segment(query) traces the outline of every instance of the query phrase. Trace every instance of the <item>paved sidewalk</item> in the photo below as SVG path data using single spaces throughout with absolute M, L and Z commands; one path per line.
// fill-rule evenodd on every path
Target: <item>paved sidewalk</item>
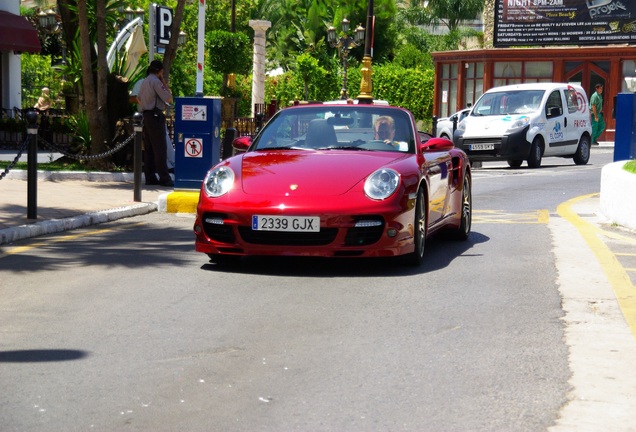
M 38 219 L 28 219 L 28 184 L 25 171 L 11 171 L 8 176 L 0 180 L 0 245 L 35 236 L 73 229 L 127 217 L 158 211 L 160 199 L 174 189 L 158 186 L 142 186 L 141 195 L 141 202 L 134 202 L 134 185 L 131 174 L 87 173 L 68 174 L 48 173 L 40 173 L 37 180 L 36 214 Z

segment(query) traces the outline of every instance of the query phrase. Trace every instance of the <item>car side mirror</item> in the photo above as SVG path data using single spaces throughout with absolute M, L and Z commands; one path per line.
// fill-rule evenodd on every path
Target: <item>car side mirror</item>
M 246 152 L 250 146 L 252 142 L 252 138 L 249 136 L 244 136 L 237 138 L 232 141 L 232 147 L 238 152 Z
M 453 142 L 448 139 L 444 138 L 435 137 L 430 139 L 421 145 L 421 149 L 423 152 L 428 151 L 448 151 L 455 147 L 454 146 Z

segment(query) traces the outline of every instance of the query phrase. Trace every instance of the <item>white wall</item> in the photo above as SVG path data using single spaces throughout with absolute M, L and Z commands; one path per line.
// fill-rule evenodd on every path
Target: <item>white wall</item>
M 1 107 L 11 109 L 15 107 L 22 108 L 22 95 L 21 72 L 21 60 L 20 55 L 16 55 L 13 51 L 3 51 L 0 57 L 0 67 L 2 70 L 2 96 Z M 20 0 L 2 0 L 0 3 L 0 9 L 18 15 L 20 14 Z

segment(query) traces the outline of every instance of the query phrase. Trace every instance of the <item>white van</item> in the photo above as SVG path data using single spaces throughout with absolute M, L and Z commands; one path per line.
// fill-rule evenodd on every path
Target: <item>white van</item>
M 463 150 L 471 161 L 483 161 L 506 160 L 510 167 L 519 167 L 525 159 L 529 167 L 534 168 L 539 167 L 543 156 L 554 156 L 572 158 L 577 165 L 587 164 L 590 156 L 591 140 L 591 120 L 586 93 L 579 85 L 560 83 L 533 83 L 504 86 L 490 89 L 479 98 L 468 115 L 459 123 L 454 135 L 455 145 Z

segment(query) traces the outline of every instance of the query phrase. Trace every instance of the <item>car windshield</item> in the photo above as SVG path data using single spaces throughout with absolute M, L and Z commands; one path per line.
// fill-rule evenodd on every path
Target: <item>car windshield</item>
M 539 110 L 541 106 L 541 101 L 545 92 L 544 90 L 524 90 L 512 91 L 493 92 L 484 94 L 475 105 L 472 111 L 471 115 L 476 116 L 493 116 L 517 114 L 528 114 Z
M 409 115 L 404 111 L 392 108 L 363 105 L 337 105 L 333 104 L 307 107 L 282 109 L 270 120 L 256 138 L 251 148 L 252 151 L 267 150 L 348 150 L 371 151 L 414 152 L 415 146 L 414 132 Z

